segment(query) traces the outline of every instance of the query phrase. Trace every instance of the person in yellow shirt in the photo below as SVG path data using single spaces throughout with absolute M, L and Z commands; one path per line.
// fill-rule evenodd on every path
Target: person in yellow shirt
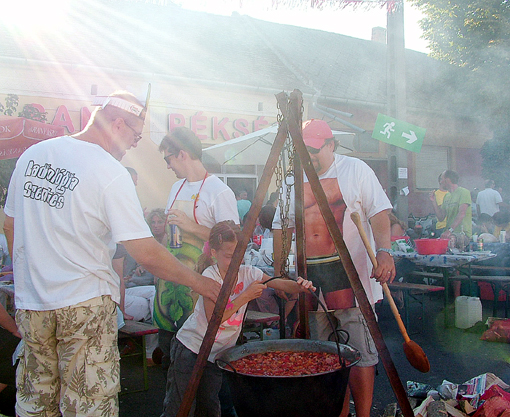
M 445 196 L 448 192 L 441 183 L 441 174 L 438 179 L 439 185 L 439 189 L 437 189 L 434 193 L 437 205 L 441 206 L 443 202 Z M 437 220 L 436 227 L 436 236 L 440 238 L 441 235 L 445 230 L 447 222 L 447 217 L 446 217 L 441 221 Z

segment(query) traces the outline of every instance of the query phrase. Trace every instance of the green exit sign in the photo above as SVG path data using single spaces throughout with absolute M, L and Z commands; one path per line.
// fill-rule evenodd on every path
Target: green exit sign
M 373 138 L 389 144 L 397 146 L 413 152 L 419 153 L 421 149 L 425 135 L 426 129 L 393 118 L 379 113 L 372 134 L 372 138 Z

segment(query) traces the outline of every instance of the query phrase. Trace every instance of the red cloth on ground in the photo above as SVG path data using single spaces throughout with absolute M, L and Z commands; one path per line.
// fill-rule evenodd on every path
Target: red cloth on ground
M 482 395 L 480 399 L 485 401 L 475 412 L 472 417 L 502 417 L 503 413 L 510 408 L 510 394 L 497 385 L 493 385 Z
M 484 332 L 481 337 L 481 340 L 496 342 L 510 343 L 510 318 L 505 320 L 497 320 L 492 323 L 489 329 Z

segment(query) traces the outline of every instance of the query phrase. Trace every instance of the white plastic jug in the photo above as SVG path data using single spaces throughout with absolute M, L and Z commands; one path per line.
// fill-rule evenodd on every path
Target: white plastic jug
M 458 296 L 455 301 L 455 327 L 462 329 L 466 329 L 474 326 L 477 322 L 482 320 L 482 305 L 480 300 L 478 297 Z

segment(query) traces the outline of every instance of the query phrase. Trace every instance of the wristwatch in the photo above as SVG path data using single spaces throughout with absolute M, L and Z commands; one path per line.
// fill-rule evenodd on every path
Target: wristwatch
M 393 250 L 385 248 L 381 248 L 377 249 L 376 253 L 382 252 L 386 252 L 387 253 L 391 256 L 392 256 L 393 258 L 394 254 Z
M 454 229 L 450 227 L 448 230 L 448 232 L 453 233 L 454 231 Z

